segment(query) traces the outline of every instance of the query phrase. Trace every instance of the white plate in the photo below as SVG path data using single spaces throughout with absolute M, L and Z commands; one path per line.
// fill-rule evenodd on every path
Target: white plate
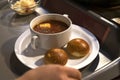
M 15 53 L 18 59 L 24 64 L 30 68 L 35 68 L 39 66 L 44 64 L 43 60 L 44 54 L 45 51 L 41 50 L 33 50 L 30 46 L 31 38 L 31 34 L 29 29 L 27 30 L 23 33 L 20 36 L 16 41 L 14 49 L 15 49 Z M 74 38 L 81 38 L 88 42 L 88 43 L 90 46 L 90 51 L 89 55 L 86 55 L 85 57 L 77 59 L 68 59 L 68 61 L 65 66 L 71 67 L 73 68 L 80 69 L 88 65 L 89 64 L 95 59 L 99 52 L 99 43 L 95 36 L 90 32 L 84 28 L 73 24 L 72 27 L 72 32 L 70 40 Z

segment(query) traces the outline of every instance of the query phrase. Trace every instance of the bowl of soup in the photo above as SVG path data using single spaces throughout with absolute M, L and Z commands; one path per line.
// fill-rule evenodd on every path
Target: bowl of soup
M 32 38 L 31 42 L 32 46 L 34 49 L 38 47 L 39 48 L 46 49 L 46 50 L 57 47 L 60 48 L 64 46 L 69 40 L 71 33 L 71 27 L 72 23 L 69 17 L 68 17 L 64 15 L 59 14 L 49 13 L 50 14 L 45 14 L 35 17 L 30 23 L 30 29 L 32 37 L 31 40 Z

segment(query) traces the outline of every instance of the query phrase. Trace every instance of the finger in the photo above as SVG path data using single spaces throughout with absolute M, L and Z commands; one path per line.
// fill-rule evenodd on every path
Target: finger
M 79 79 L 67 76 L 63 75 L 61 77 L 60 75 L 60 80 L 82 80 L 80 79 Z
M 74 78 L 80 80 L 81 78 L 81 74 L 79 70 L 73 68 L 67 67 L 65 67 L 65 70 L 69 77 Z
M 67 80 L 82 80 L 80 79 L 70 78 Z

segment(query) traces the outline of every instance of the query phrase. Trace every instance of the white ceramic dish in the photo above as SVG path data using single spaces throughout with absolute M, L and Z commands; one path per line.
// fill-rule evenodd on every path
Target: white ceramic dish
M 18 59 L 25 65 L 30 68 L 35 68 L 44 64 L 43 60 L 44 54 L 45 51 L 40 49 L 41 50 L 33 50 L 30 46 L 31 38 L 31 34 L 29 29 L 27 30 L 19 36 L 19 37 L 16 41 L 14 49 L 15 51 L 15 53 Z M 68 61 L 66 65 L 65 66 L 71 67 L 73 68 L 80 69 L 86 66 L 92 62 L 97 56 L 99 52 L 99 43 L 95 36 L 90 32 L 84 28 L 77 25 L 74 25 L 73 23 L 72 28 L 72 32 L 70 40 L 76 38 L 81 38 L 88 42 L 88 43 L 90 46 L 90 51 L 89 55 L 86 55 L 85 57 L 77 59 L 68 59 Z

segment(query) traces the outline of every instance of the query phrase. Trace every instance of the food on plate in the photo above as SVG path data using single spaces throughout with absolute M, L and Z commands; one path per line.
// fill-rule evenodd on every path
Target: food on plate
M 74 58 L 79 58 L 83 57 L 89 53 L 90 49 L 89 44 L 84 40 L 80 38 L 76 38 L 71 40 L 70 40 L 67 45 L 66 49 L 69 54 Z
M 17 12 L 19 13 L 17 14 L 24 15 L 32 13 L 37 5 L 37 4 L 35 0 L 20 0 L 16 1 L 13 5 L 12 3 L 11 8 Z
M 119 24 L 120 24 L 120 17 L 116 17 L 118 18 L 113 18 L 112 20 Z
M 53 48 L 49 50 L 45 53 L 44 60 L 45 64 L 56 64 L 65 65 L 67 62 L 68 58 L 67 54 L 63 49 L 57 48 Z
M 49 21 L 45 21 L 40 23 L 33 27 L 34 30 L 41 33 L 45 33 L 48 34 L 61 32 L 67 29 L 68 27 L 69 26 L 65 23 L 61 21 L 55 20 L 47 20 Z

